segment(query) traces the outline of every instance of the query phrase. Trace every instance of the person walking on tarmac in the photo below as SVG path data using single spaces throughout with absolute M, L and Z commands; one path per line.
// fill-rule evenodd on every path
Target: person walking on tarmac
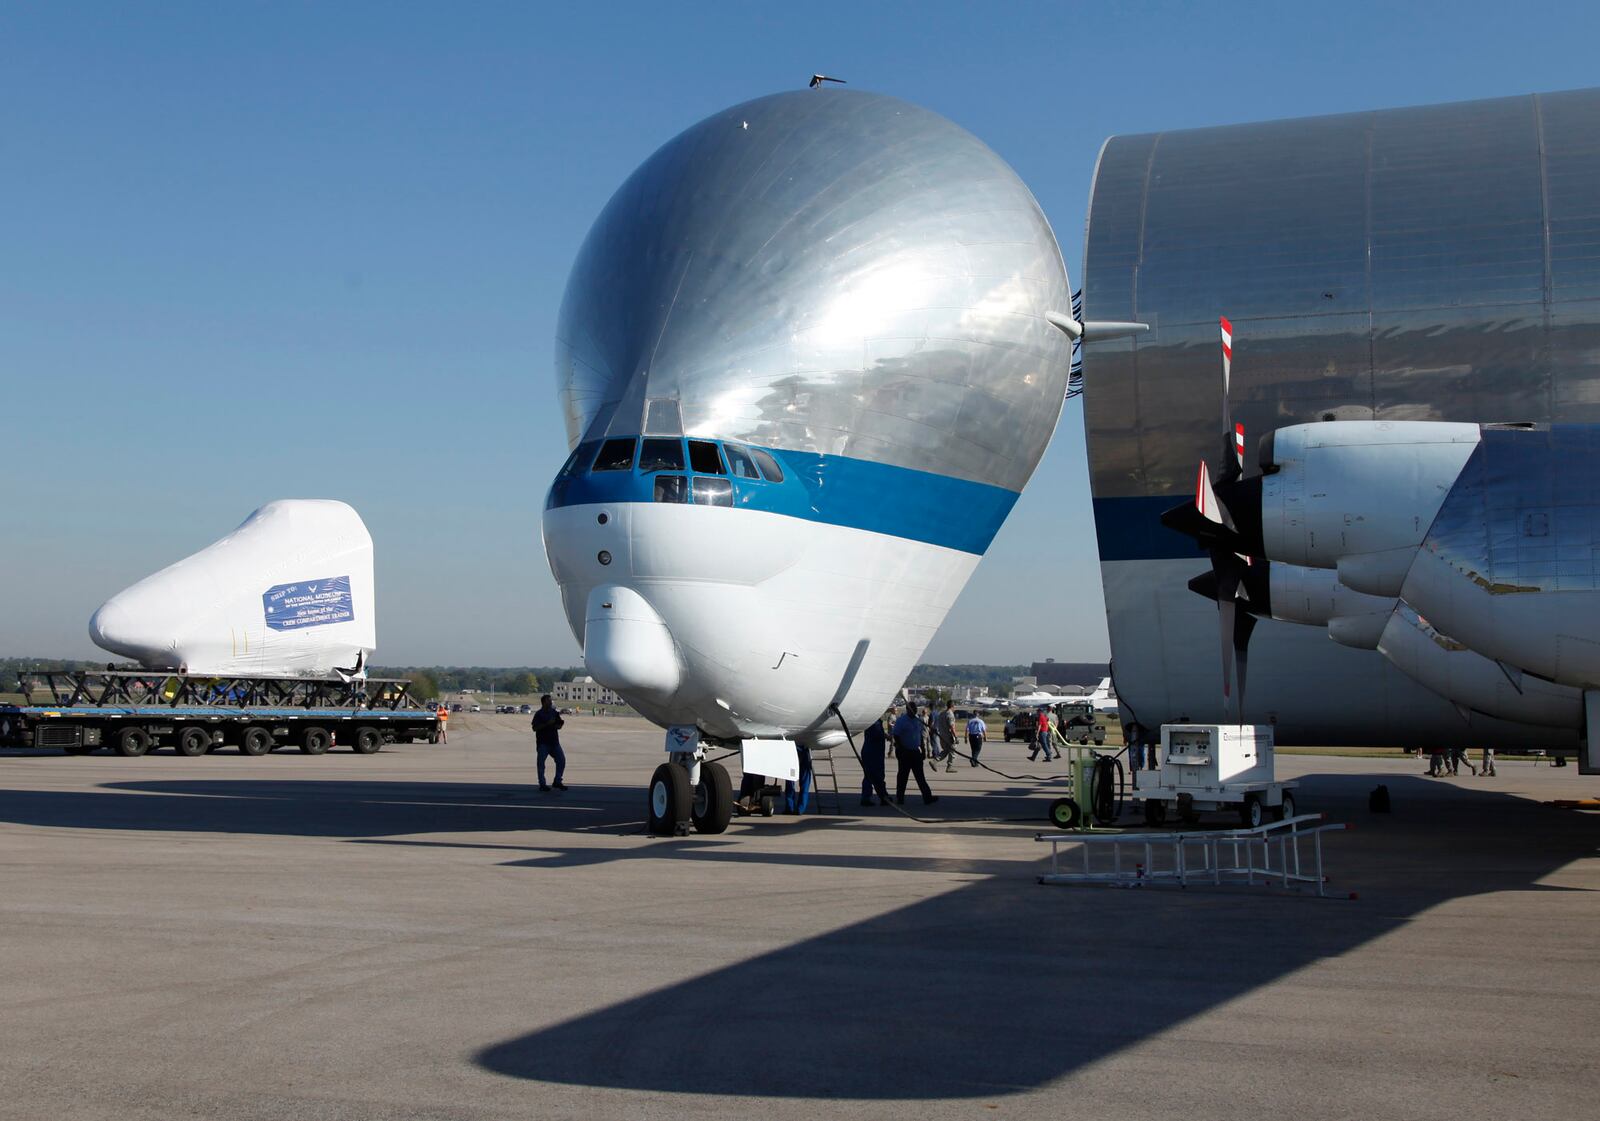
M 887 734 L 884 718 L 880 718 L 868 725 L 863 732 L 861 743 L 861 759 L 864 775 L 861 790 L 861 806 L 874 806 L 873 793 L 877 796 L 877 805 L 888 805 L 890 800 L 886 785 L 886 756 Z M 892 720 L 895 716 L 895 707 L 891 706 L 886 717 Z
M 447 743 L 447 723 L 449 714 L 447 705 L 441 703 L 437 707 L 437 743 Z
M 942 758 L 946 763 L 946 771 L 952 774 L 955 770 L 954 762 L 955 752 L 955 731 L 953 721 L 954 716 L 952 703 L 947 701 L 937 714 L 934 724 L 939 750 L 935 758 Z
M 1053 731 L 1048 708 L 1041 707 L 1038 712 L 1034 723 L 1035 741 L 1029 756 L 1030 761 L 1035 759 L 1038 749 L 1043 749 L 1045 762 L 1049 762 L 1053 759 L 1051 744 Z
M 539 709 L 532 717 L 531 726 L 536 738 L 536 766 L 540 792 L 549 792 L 553 787 L 546 783 L 546 758 L 553 758 L 555 762 L 554 790 L 564 791 L 568 789 L 564 783 L 565 755 L 559 741 L 558 730 L 564 726 L 564 720 L 555 709 L 550 695 L 543 695 Z
M 970 765 L 974 768 L 979 767 L 979 756 L 987 735 L 987 727 L 980 715 L 974 714 L 968 721 L 965 728 L 969 752 Z
M 903 806 L 908 777 L 914 776 L 925 804 L 934 804 L 938 799 L 930 790 L 925 775 L 923 765 L 924 725 L 918 718 L 915 703 L 908 703 L 904 714 L 895 721 L 891 732 L 894 742 L 897 761 L 897 803 Z

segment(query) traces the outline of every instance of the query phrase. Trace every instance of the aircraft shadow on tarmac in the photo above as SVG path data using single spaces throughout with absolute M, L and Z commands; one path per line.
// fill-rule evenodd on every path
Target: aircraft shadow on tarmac
M 1340 774 L 1303 778 L 1303 801 L 1359 826 L 1328 844 L 1329 867 L 1340 890 L 1359 889 L 1358 901 L 1211 889 L 1130 891 L 1037 887 L 1029 860 L 966 861 L 873 855 L 867 831 L 859 854 L 809 852 L 805 841 L 823 820 L 759 823 L 763 839 L 789 834 L 777 848 L 744 844 L 737 835 L 586 848 L 575 836 L 587 831 L 632 832 L 641 810 L 638 790 L 601 787 L 563 801 L 541 800 L 520 784 L 209 780 L 129 782 L 90 792 L 0 790 L 0 821 L 39 826 L 339 837 L 369 843 L 497 849 L 516 854 L 506 867 L 558 868 L 634 859 L 771 864 L 775 878 L 796 866 L 974 873 L 975 882 L 856 924 L 758 955 L 485 1048 L 474 1057 L 482 1067 L 505 1076 L 567 1084 L 664 1092 L 904 1100 L 991 1097 L 1035 1088 L 1302 969 L 1396 930 L 1428 908 L 1475 893 L 1542 889 L 1539 879 L 1596 850 L 1600 819 L 1489 791 L 1390 775 L 1396 813 L 1376 818 L 1365 811 L 1371 776 Z M 406 834 L 502 832 L 534 828 L 574 834 L 573 845 L 405 838 Z M 684 898 L 688 944 L 704 948 L 717 920 Z M 996 853 L 1011 856 L 1021 846 L 1000 833 Z M 670 944 L 677 919 L 662 915 L 660 937 Z M 950 798 L 940 809 L 959 815 L 964 799 Z M 923 828 L 880 818 L 876 828 Z
M 1421 778 L 1387 778 L 1398 812 L 1379 819 L 1365 812 L 1370 776 L 1324 775 L 1304 779 L 1304 788 L 1337 819 L 1360 821 L 1359 829 L 1329 842 L 1330 869 L 1361 865 L 1358 901 L 1206 889 L 1130 891 L 1040 887 L 1010 871 L 854 925 L 792 944 L 487 1048 L 476 1059 L 502 1075 L 547 1082 L 662 1092 L 900 1100 L 990 1097 L 1033 1089 L 1315 963 L 1394 931 L 1427 908 L 1476 892 L 1540 889 L 1536 880 L 1595 850 L 1600 821 L 1483 790 L 1448 790 Z M 670 943 L 674 920 L 663 915 L 661 937 Z M 702 859 L 741 859 L 718 850 Z

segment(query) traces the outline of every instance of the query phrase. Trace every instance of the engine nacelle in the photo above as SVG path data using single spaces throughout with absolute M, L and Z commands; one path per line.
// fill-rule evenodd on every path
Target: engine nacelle
M 1389 619 L 1377 647 L 1387 660 L 1422 685 L 1464 709 L 1515 722 L 1550 727 L 1579 728 L 1583 720 L 1583 694 L 1579 690 L 1544 681 L 1530 675 L 1518 674 L 1516 682 L 1497 663 L 1439 632 L 1404 603 Z
M 1357 580 L 1356 589 L 1373 595 L 1396 596 L 1407 565 L 1396 550 L 1414 550 L 1421 544 L 1448 492 L 1480 438 L 1479 425 L 1466 423 L 1386 421 L 1337 421 L 1290 426 L 1271 433 L 1261 444 L 1260 528 L 1249 525 L 1237 499 L 1229 502 L 1250 549 L 1257 531 L 1261 554 L 1273 561 L 1322 569 L 1337 569 L 1345 559 L 1367 554 L 1391 554 L 1381 569 L 1387 579 Z

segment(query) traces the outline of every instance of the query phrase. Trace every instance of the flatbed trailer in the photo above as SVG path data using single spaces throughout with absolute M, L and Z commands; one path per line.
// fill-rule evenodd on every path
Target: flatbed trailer
M 17 675 L 23 703 L 0 705 L 0 747 L 59 748 L 68 754 L 88 754 L 105 747 L 130 758 L 169 746 L 182 756 L 200 756 L 230 745 L 245 755 L 261 756 L 279 747 L 293 746 L 307 754 L 321 754 L 335 746 L 347 746 L 360 755 L 378 752 L 386 743 L 437 742 L 438 713 L 410 696 L 408 680 L 353 677 L 321 678 L 225 677 L 137 670 L 99 671 L 29 671 Z

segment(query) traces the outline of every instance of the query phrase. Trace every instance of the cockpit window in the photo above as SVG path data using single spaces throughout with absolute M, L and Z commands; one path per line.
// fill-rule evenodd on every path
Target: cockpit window
M 702 474 L 726 474 L 716 444 L 710 441 L 688 440 L 690 470 Z
M 639 471 L 647 473 L 658 471 L 682 471 L 685 467 L 682 441 L 678 439 L 646 438 L 641 441 L 641 449 Z
M 654 482 L 654 501 L 659 502 L 684 503 L 688 501 L 688 479 L 681 475 L 658 475 Z
M 631 469 L 633 463 L 635 442 L 633 438 L 607 439 L 601 447 L 593 465 L 593 471 L 623 471 Z
M 589 458 L 594 452 L 598 442 L 592 441 L 579 444 L 572 452 L 557 477 L 564 477 L 572 473 L 575 467 L 580 461 L 587 462 Z
M 756 467 L 747 450 L 739 445 L 729 443 L 724 446 L 731 472 L 734 476 L 749 479 L 759 479 L 759 474 Z
M 712 478 L 697 476 L 693 479 L 692 494 L 693 504 L 724 506 L 732 506 L 732 484 L 727 478 Z
M 750 453 L 757 463 L 764 478 L 771 482 L 780 483 L 784 480 L 784 473 L 774 458 L 765 450 L 758 448 L 750 448 Z

